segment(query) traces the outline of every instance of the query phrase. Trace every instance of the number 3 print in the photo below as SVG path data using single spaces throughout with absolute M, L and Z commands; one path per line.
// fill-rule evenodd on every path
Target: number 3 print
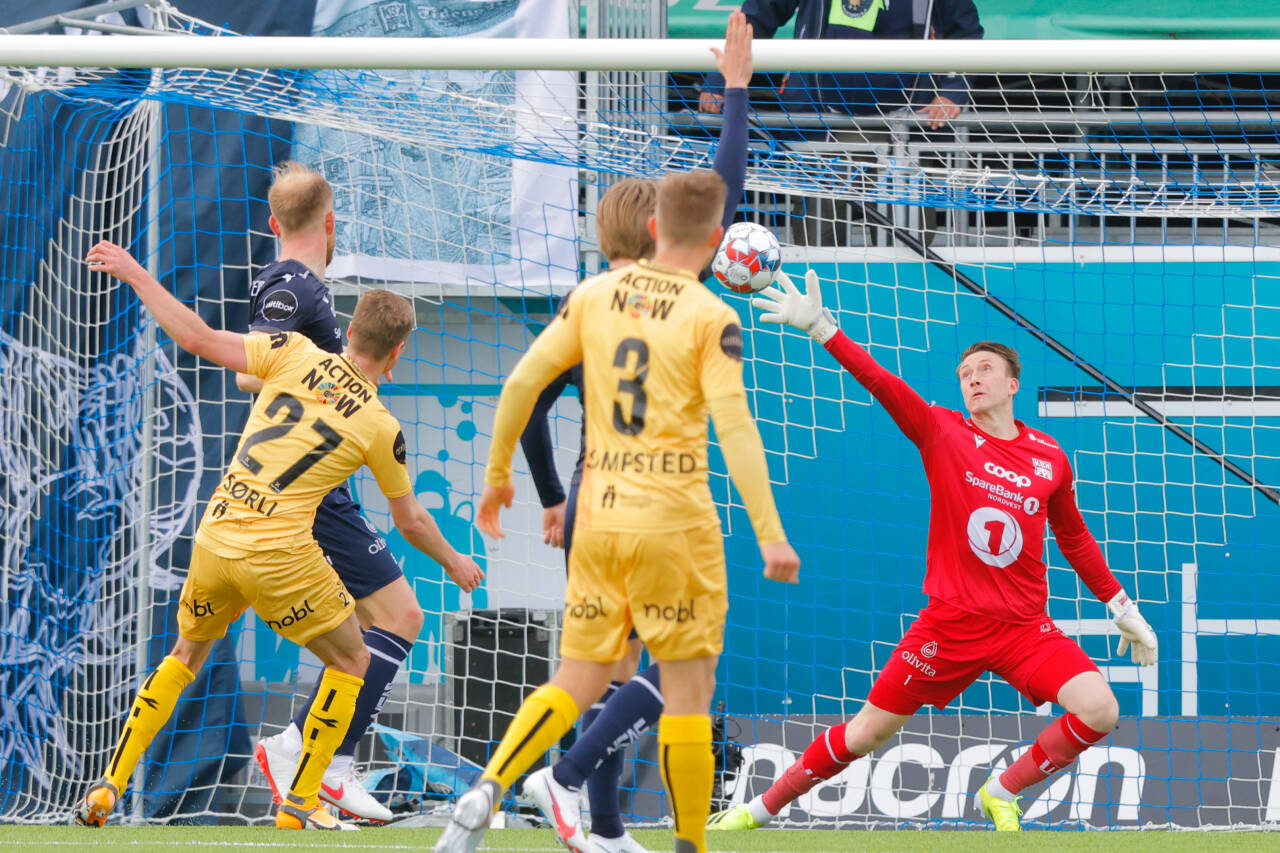
M 999 568 L 1007 567 L 1017 560 L 1023 548 L 1023 536 L 1019 523 L 1013 515 L 995 507 L 980 507 L 970 515 L 967 527 L 968 542 L 975 555 L 986 564 Z

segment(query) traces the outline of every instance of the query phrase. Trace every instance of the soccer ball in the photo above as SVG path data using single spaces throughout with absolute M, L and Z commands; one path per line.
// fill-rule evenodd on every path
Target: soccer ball
M 773 283 L 781 264 L 781 254 L 778 241 L 770 230 L 756 223 L 740 222 L 730 225 L 712 262 L 711 269 L 715 278 L 729 290 L 740 293 L 757 292 Z

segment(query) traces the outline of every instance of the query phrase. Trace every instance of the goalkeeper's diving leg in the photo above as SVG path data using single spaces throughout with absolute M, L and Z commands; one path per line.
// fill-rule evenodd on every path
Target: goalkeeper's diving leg
M 1018 802 L 1020 792 L 1070 765 L 1077 756 L 1107 736 L 1115 728 L 1119 713 L 1118 703 L 1102 675 L 1095 670 L 1077 673 L 1062 685 L 1056 702 L 1068 712 L 1047 727 L 1027 751 L 1000 774 L 991 776 L 979 790 L 977 797 L 979 807 L 993 822 L 997 831 L 1019 831 L 1021 812 Z
M 828 729 L 813 741 L 798 760 L 767 790 L 747 803 L 712 815 L 708 821 L 708 828 L 714 830 L 746 830 L 765 826 L 793 801 L 823 782 L 836 776 L 854 761 L 878 748 L 901 729 L 911 715 L 893 714 L 867 701 L 853 719 Z
M 1107 682 L 1078 645 L 1072 642 L 1039 665 L 1027 680 L 1027 687 L 1037 699 L 1052 699 L 1067 712 L 1042 732 L 1029 750 L 998 776 L 994 775 L 980 788 L 977 798 L 979 807 L 993 822 L 997 831 L 1019 831 L 1021 812 L 1017 802 L 1020 792 L 1068 766 L 1083 752 L 1100 741 L 1113 730 L 1118 720 L 1119 706 Z M 1116 653 L 1121 657 L 1132 645 L 1132 660 L 1139 666 L 1154 665 L 1158 658 L 1158 638 L 1135 604 L 1122 589 L 1107 604 L 1121 638 Z

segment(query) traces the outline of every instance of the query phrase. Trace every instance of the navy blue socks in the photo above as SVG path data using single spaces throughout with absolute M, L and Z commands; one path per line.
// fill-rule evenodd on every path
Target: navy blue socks
M 623 763 L 623 748 L 657 723 L 663 709 L 658 666 L 655 664 L 620 687 L 615 681 L 601 701 L 583 716 L 584 729 L 573 746 L 553 768 L 553 775 L 559 785 L 576 790 L 587 784 L 591 807 L 592 834 L 610 838 L 620 837 L 624 831 L 619 812 L 618 789 Z

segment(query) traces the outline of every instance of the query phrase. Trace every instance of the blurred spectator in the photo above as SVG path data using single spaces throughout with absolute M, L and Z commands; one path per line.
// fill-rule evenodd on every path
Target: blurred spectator
M 752 26 L 756 38 L 770 38 L 795 15 L 795 38 L 842 39 L 909 39 L 913 38 L 980 39 L 984 35 L 973 0 L 745 0 L 741 8 Z M 789 111 L 830 111 L 851 115 L 885 112 L 908 106 L 923 110 L 936 130 L 956 116 L 968 101 L 968 88 L 964 75 L 887 72 L 844 72 L 840 73 L 793 73 L 782 76 L 776 83 L 780 103 Z M 703 112 L 721 112 L 723 80 L 718 74 L 711 74 L 698 102 Z

